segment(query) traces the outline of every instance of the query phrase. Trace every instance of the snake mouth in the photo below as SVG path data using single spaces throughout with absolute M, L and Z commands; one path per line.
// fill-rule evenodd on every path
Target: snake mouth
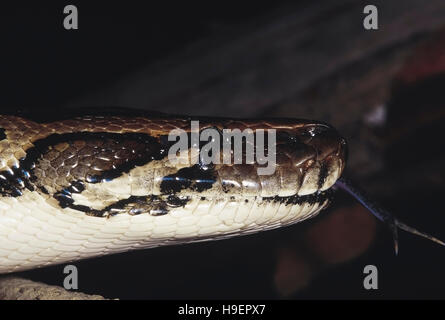
M 295 195 L 289 196 L 285 196 L 263 197 L 262 199 L 265 201 L 269 201 L 276 202 L 287 205 L 297 205 L 308 204 L 323 203 L 327 200 L 331 200 L 334 193 L 332 189 L 327 189 L 329 190 L 322 191 L 307 195 L 301 196 Z

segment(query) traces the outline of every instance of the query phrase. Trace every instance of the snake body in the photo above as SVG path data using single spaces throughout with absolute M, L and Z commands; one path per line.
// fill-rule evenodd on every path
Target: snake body
M 293 224 L 316 215 L 329 203 L 331 188 L 341 175 L 345 165 L 346 147 L 344 139 L 329 125 L 315 121 L 287 119 L 264 120 L 259 119 L 249 120 L 180 117 L 163 115 L 128 115 L 124 112 L 85 113 L 81 115 L 53 120 L 40 119 L 36 121 L 18 115 L 0 115 L 0 273 L 7 273 L 130 250 L 182 243 L 232 237 Z M 277 133 L 276 150 L 276 171 L 271 175 L 257 175 L 258 164 L 217 164 L 209 166 L 198 164 L 172 164 L 166 154 L 171 144 L 166 137 L 174 129 L 181 129 L 189 133 L 192 119 L 200 121 L 200 131 L 207 128 L 228 129 L 275 129 Z

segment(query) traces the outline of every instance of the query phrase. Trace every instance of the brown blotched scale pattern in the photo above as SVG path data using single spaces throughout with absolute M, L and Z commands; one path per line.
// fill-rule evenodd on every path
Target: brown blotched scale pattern
M 43 153 L 41 157 L 37 159 L 34 171 L 38 184 L 56 191 L 62 186 L 67 187 L 72 181 L 79 180 L 89 182 L 95 182 L 99 179 L 113 179 L 113 171 L 117 175 L 133 163 L 138 163 L 143 164 L 146 158 L 151 158 L 154 154 L 159 152 L 159 148 L 149 139 L 131 139 L 125 136 L 119 139 L 118 137 L 109 137 L 105 135 L 99 135 L 80 140 L 83 137 L 76 138 L 49 146 L 47 152 Z

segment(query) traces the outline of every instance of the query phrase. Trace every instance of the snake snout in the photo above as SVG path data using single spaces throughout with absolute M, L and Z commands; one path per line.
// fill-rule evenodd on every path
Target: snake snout
M 347 145 L 345 139 L 339 135 L 336 129 L 329 125 L 322 123 L 311 123 L 304 126 L 298 131 L 297 136 L 301 144 L 297 145 L 295 161 L 296 166 L 303 172 L 303 179 L 297 195 L 306 195 L 329 189 L 341 175 L 345 166 L 347 154 Z

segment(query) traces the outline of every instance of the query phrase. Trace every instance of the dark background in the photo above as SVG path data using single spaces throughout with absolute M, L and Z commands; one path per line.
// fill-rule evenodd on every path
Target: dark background
M 445 213 L 443 201 L 445 178 L 443 167 L 445 155 L 442 126 L 445 115 L 445 40 L 445 4 L 441 1 L 377 1 L 367 2 L 341 0 L 337 1 L 216 2 L 200 3 L 99 2 L 95 1 L 22 2 L 1 7 L 1 83 L 0 106 L 3 110 L 29 109 L 52 113 L 87 106 L 118 106 L 211 116 L 270 117 L 274 116 L 312 118 L 332 123 L 348 139 L 350 151 L 347 173 L 358 181 L 379 201 L 408 223 L 445 239 Z M 444 298 L 445 248 L 401 232 L 399 257 L 394 257 L 390 232 L 349 197 L 339 192 L 332 206 L 315 219 L 290 227 L 236 239 L 140 251 L 77 262 L 80 291 L 125 299 L 204 298 Z M 25 277 L 61 286 L 63 265 L 21 273 Z M 364 4 L 375 4 L 379 10 L 379 31 L 365 31 L 362 25 Z M 363 267 L 368 264 L 377 265 L 379 272 L 379 290 L 363 290 Z M 63 29 L 63 7 L 69 4 L 77 5 L 79 12 L 79 30 Z M 382 111 L 386 116 L 372 120 Z

